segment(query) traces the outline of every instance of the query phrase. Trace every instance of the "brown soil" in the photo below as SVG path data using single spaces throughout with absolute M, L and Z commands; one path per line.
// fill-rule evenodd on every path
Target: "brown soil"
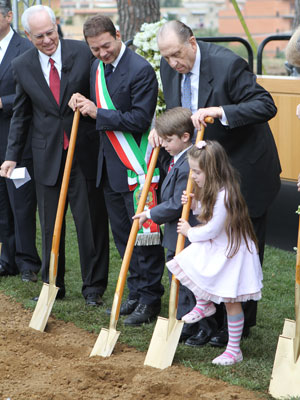
M 109 400 L 113 399 L 126 400 L 161 400 L 165 399 L 180 400 L 230 400 L 237 399 L 246 400 L 259 399 L 258 395 L 239 387 L 229 385 L 223 382 L 210 379 L 196 372 L 181 366 L 175 365 L 162 371 L 149 367 L 143 366 L 145 354 L 117 343 L 112 356 L 108 358 L 96 357 L 89 358 L 89 354 L 95 343 L 97 335 L 89 333 L 76 327 L 71 323 L 56 320 L 50 315 L 45 333 L 32 330 L 28 326 L 32 313 L 23 309 L 21 305 L 1 294 L 0 295 L 0 400 Z

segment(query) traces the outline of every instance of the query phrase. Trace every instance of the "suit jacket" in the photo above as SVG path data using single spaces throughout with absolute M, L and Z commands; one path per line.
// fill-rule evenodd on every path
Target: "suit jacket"
M 270 94 L 257 84 L 255 75 L 251 73 L 246 62 L 241 58 L 226 48 L 210 43 L 198 42 L 201 54 L 198 108 L 214 106 L 222 106 L 226 115 L 229 125 L 228 127 L 222 125 L 219 120 L 215 120 L 214 124 L 208 126 L 205 131 L 205 138 L 218 141 L 223 145 L 233 165 L 239 172 L 241 176 L 241 189 L 247 203 L 251 217 L 258 217 L 263 215 L 274 198 L 280 187 L 279 175 L 281 171 L 280 164 L 275 143 L 267 121 L 276 115 L 276 107 Z M 165 99 L 168 109 L 181 105 L 181 75 L 171 68 L 163 58 L 161 64 L 161 75 Z
M 8 47 L 4 57 L 0 65 L 0 98 L 1 98 L 3 107 L 0 111 L 0 160 L 4 162 L 7 145 L 7 141 L 12 113 L 13 105 L 16 91 L 14 78 L 13 77 L 11 64 L 12 60 L 32 47 L 31 42 L 27 39 L 23 38 L 16 33 L 14 33 Z M 25 151 L 22 157 L 28 159 L 32 157 L 28 140 L 28 144 Z
M 187 159 L 187 153 L 185 152 L 176 162 L 171 170 L 166 176 L 161 187 L 161 203 L 151 209 L 151 219 L 158 224 L 165 224 L 164 231 L 164 235 L 162 245 L 168 249 L 175 252 L 176 248 L 178 234 L 177 233 L 177 224 L 180 217 L 181 217 L 182 211 L 181 197 L 182 193 L 186 188 L 189 172 L 189 165 Z M 190 213 L 189 221 L 192 226 L 197 224 L 196 218 Z M 189 240 L 185 240 L 185 245 L 189 244 Z
M 97 130 L 102 131 L 99 156 L 98 161 L 98 168 L 97 183 L 101 180 L 104 157 L 111 186 L 115 191 L 122 192 L 128 192 L 127 173 L 127 169 L 119 158 L 106 135 L 103 131 L 108 130 L 117 130 L 132 133 L 137 143 L 140 143 L 141 136 L 150 126 L 155 111 L 158 89 L 157 79 L 154 71 L 150 64 L 143 58 L 128 48 L 127 47 L 110 79 L 108 87 L 111 98 L 116 110 L 110 110 L 98 109 L 97 113 L 96 126 Z M 95 87 L 95 82 L 96 72 L 99 64 L 99 60 L 94 61 L 91 71 L 91 97 L 96 104 Z
M 58 105 L 44 77 L 39 60 L 38 51 L 34 48 L 23 54 L 12 62 L 13 70 L 16 81 L 16 96 L 8 141 L 8 147 L 6 155 L 6 160 L 18 161 L 21 157 L 29 130 L 30 124 L 32 127 L 32 149 L 35 177 L 36 181 L 44 185 L 52 186 L 56 184 L 61 165 L 63 150 L 63 136 L 65 131 L 69 137 L 74 115 L 68 103 L 72 94 L 78 92 L 89 98 L 89 75 L 92 56 L 88 47 L 84 42 L 73 40 L 62 40 L 61 45 L 62 64 L 60 94 L 60 105 Z M 97 158 L 99 143 L 99 136 L 96 131 L 94 122 L 90 119 L 82 117 L 80 121 L 75 152 L 75 157 L 87 179 L 95 179 Z

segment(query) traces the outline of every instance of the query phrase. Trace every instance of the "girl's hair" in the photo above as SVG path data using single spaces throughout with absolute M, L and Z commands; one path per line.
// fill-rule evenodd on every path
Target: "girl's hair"
M 224 149 L 217 141 L 205 141 L 205 145 L 200 150 L 195 144 L 188 152 L 188 157 L 197 161 L 200 169 L 205 175 L 205 182 L 203 188 L 199 188 L 195 183 L 194 187 L 195 199 L 201 201 L 201 212 L 197 219 L 201 222 L 205 224 L 212 218 L 214 206 L 217 198 L 218 193 L 223 187 L 225 190 L 225 205 L 227 212 L 227 216 L 225 224 L 225 228 L 228 239 L 227 253 L 227 257 L 231 258 L 236 254 L 239 249 L 243 237 L 250 252 L 248 240 L 251 238 L 257 247 L 257 239 L 249 215 L 246 203 L 241 193 L 238 173 L 232 166 Z

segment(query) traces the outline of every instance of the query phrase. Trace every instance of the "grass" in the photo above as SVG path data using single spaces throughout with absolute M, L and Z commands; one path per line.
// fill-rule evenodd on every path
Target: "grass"
M 263 299 L 259 302 L 257 321 L 257 326 L 252 328 L 250 337 L 242 341 L 242 348 L 245 361 L 234 366 L 225 368 L 213 366 L 210 361 L 220 353 L 220 349 L 213 348 L 208 345 L 200 348 L 192 348 L 179 343 L 175 356 L 174 362 L 182 364 L 210 377 L 220 379 L 231 384 L 242 386 L 248 389 L 259 392 L 266 398 L 270 398 L 267 393 L 271 375 L 278 338 L 281 333 L 285 318 L 294 319 L 294 297 L 295 251 L 288 252 L 266 246 L 264 266 L 263 265 L 264 279 Z M 66 286 L 67 294 L 64 301 L 56 301 L 53 308 L 52 313 L 56 318 L 72 322 L 81 328 L 98 334 L 101 328 L 109 326 L 109 318 L 106 314 L 105 309 L 111 306 L 118 276 L 121 260 L 111 239 L 111 244 L 109 285 L 104 295 L 105 306 L 97 309 L 86 307 L 81 292 L 81 280 L 76 233 L 72 218 L 69 211 L 67 215 L 66 264 Z M 27 308 L 34 309 L 35 303 L 30 299 L 40 293 L 42 283 L 40 278 L 38 284 L 21 282 L 20 277 L 12 277 L 2 278 L 0 282 L 0 290 L 5 294 L 13 297 Z M 118 326 L 121 331 L 119 341 L 142 351 L 147 350 L 155 324 L 148 324 L 138 328 L 124 327 L 121 317 Z M 162 280 L 166 290 L 163 299 L 161 316 L 168 317 L 168 279 L 166 272 Z M 38 232 L 38 247 L 40 248 L 40 236 Z M 127 294 L 127 289 L 125 289 L 124 298 Z

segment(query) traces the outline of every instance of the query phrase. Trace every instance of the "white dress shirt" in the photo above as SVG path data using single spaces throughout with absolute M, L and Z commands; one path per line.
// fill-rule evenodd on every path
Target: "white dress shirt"
M 9 45 L 10 41 L 12 38 L 14 34 L 14 32 L 11 27 L 9 31 L 9 32 L 0 42 L 0 63 L 1 63 L 3 59 Z

